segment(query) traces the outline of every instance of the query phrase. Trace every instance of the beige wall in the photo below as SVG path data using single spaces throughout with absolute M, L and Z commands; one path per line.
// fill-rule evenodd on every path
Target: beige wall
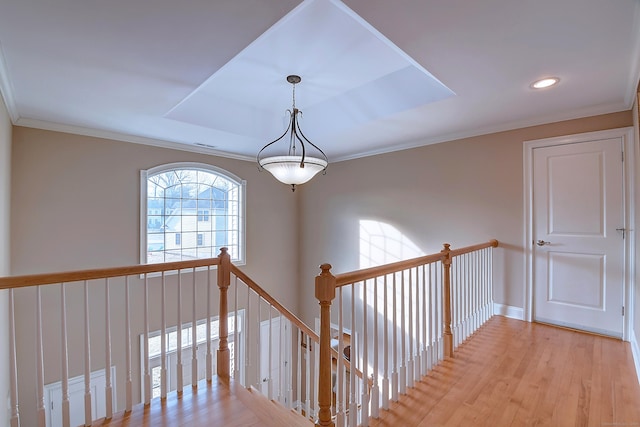
M 15 127 L 13 137 L 11 227 L 12 275 L 138 264 L 139 260 L 139 170 L 166 163 L 184 161 L 204 162 L 224 169 L 247 181 L 247 264 L 242 268 L 263 287 L 286 306 L 296 311 L 298 298 L 296 265 L 298 260 L 296 200 L 299 195 L 258 170 L 254 163 L 194 153 L 47 131 Z M 16 304 L 18 315 L 18 349 L 23 356 L 18 374 L 23 425 L 35 425 L 31 409 L 35 404 L 35 363 L 31 354 L 35 344 L 34 290 L 29 289 L 16 292 Z M 45 383 L 59 380 L 60 365 L 59 336 L 59 289 L 43 290 L 45 337 L 52 345 L 45 359 Z M 69 316 L 80 313 L 82 288 L 71 286 L 68 292 Z M 92 341 L 92 371 L 104 365 L 104 344 Z M 135 309 L 133 322 L 140 319 L 141 296 L 139 284 L 132 283 L 132 305 Z M 74 324 L 70 331 L 69 348 L 82 349 L 82 328 Z M 82 371 L 82 351 L 71 353 L 70 376 L 80 375 Z M 113 344 L 113 354 L 124 355 L 123 340 L 116 335 Z M 96 312 L 102 310 L 102 295 L 99 291 L 91 297 Z M 93 323 L 90 328 L 97 338 L 104 336 L 104 324 Z M 112 328 L 114 335 L 123 330 L 121 315 L 113 320 Z M 111 307 L 117 310 L 123 303 L 123 297 L 114 293 Z M 134 341 L 134 374 L 138 372 L 139 360 L 137 341 Z M 118 375 L 120 384 L 125 371 L 120 363 Z M 151 295 L 152 304 L 158 304 L 158 295 Z M 187 308 L 190 296 L 185 291 L 184 300 Z M 119 383 L 119 401 L 125 397 Z M 133 331 L 134 340 L 140 331 Z M 155 320 L 151 330 L 159 325 Z
M 523 156 L 523 141 L 633 125 L 631 111 L 515 130 L 422 147 L 409 150 L 331 164 L 326 174 L 305 185 L 300 202 L 302 254 L 300 280 L 307 291 L 301 292 L 301 307 L 305 322 L 311 322 L 318 311 L 313 292 L 313 278 L 319 272 L 318 265 L 324 262 L 332 263 L 334 274 L 359 268 L 359 220 L 366 219 L 388 223 L 394 226 L 426 253 L 438 252 L 445 241 L 459 247 L 496 238 L 502 243 L 496 254 L 500 266 L 494 287 L 494 302 L 520 308 L 524 307 L 524 267 Z
M 9 247 L 10 235 L 10 207 L 11 149 L 12 126 L 5 105 L 0 95 L 0 276 L 9 275 L 10 253 Z M 8 419 L 9 415 L 6 404 L 9 393 L 9 353 L 7 344 L 9 340 L 8 323 L 8 291 L 0 291 L 0 426 L 8 425 Z
M 247 180 L 247 264 L 243 269 L 284 304 L 311 325 L 318 312 L 313 290 L 313 279 L 321 262 L 331 262 L 336 273 L 358 268 L 358 220 L 371 219 L 392 224 L 428 254 L 439 250 L 444 241 L 456 247 L 496 238 L 502 242 L 496 256 L 503 267 L 496 275 L 495 302 L 518 307 L 523 307 L 524 291 L 522 141 L 632 125 L 632 113 L 624 112 L 477 137 L 377 156 L 331 164 L 326 176 L 318 177 L 294 193 L 268 176 L 261 175 L 253 163 L 179 151 L 19 127 L 14 128 L 12 161 L 11 250 L 11 273 L 18 274 L 131 264 L 139 262 L 139 170 L 165 163 L 180 161 L 202 161 L 225 169 Z M 21 345 L 25 350 L 33 346 L 34 327 L 31 292 L 27 291 L 18 296 Z M 35 401 L 33 368 L 20 371 L 21 398 L 26 408 Z M 54 354 L 44 371 L 57 372 L 59 356 Z M 50 304 L 48 316 L 57 316 L 56 304 Z M 60 335 L 54 328 L 50 340 Z M 55 291 L 44 300 L 56 298 Z M 33 361 L 25 361 L 24 366 L 33 366 Z M 81 369 L 81 359 L 74 368 Z

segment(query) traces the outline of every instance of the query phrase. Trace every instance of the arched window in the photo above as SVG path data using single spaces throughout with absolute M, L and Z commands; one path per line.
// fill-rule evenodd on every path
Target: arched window
M 244 211 L 246 182 L 228 172 L 210 165 L 195 163 L 173 163 L 141 171 L 141 263 L 157 263 L 216 257 L 221 247 L 227 247 L 232 261 L 240 264 L 244 263 L 244 242 L 245 218 Z

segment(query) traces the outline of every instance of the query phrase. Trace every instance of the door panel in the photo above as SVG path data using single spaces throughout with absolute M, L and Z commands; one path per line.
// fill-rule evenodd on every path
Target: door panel
M 535 320 L 621 337 L 623 328 L 624 250 L 623 234 L 618 229 L 624 227 L 624 213 L 622 144 L 619 138 L 611 138 L 563 145 L 533 148 L 533 235 L 536 242 L 534 246 L 534 291 L 533 312 Z

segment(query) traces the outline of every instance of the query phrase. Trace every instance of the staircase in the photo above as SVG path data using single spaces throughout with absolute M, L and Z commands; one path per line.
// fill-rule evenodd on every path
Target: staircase
M 81 415 L 85 425 L 134 426 L 310 426 L 366 426 L 444 359 L 492 316 L 492 249 L 499 244 L 494 240 L 454 250 L 447 243 L 440 253 L 333 276 L 330 265 L 323 264 L 314 289 L 320 308 L 318 332 L 304 323 L 231 262 L 224 247 L 218 258 L 39 275 L 0 278 L 0 290 L 8 288 L 11 367 L 10 426 L 69 426 L 83 423 L 76 418 Z M 44 381 L 61 383 L 61 407 L 55 415 L 50 409 Z M 16 335 L 16 319 L 33 324 L 34 338 Z M 77 375 L 84 379 L 84 392 L 75 394 L 68 384 Z M 91 376 L 97 371 L 104 372 L 104 386 L 97 390 Z
M 226 381 L 216 376 L 211 382 L 201 381 L 196 388 L 187 389 L 180 395 L 174 391 L 158 405 L 137 405 L 129 412 L 121 412 L 110 419 L 101 419 L 93 422 L 93 426 L 123 427 L 128 426 L 149 427 L 164 426 L 217 427 L 281 427 L 285 426 L 296 427 L 309 427 L 313 425 L 311 421 L 273 401 L 269 400 L 255 389 L 247 389 L 232 380 Z

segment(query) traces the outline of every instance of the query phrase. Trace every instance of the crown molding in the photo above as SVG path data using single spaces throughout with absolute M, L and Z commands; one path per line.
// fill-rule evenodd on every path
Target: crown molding
M 17 126 L 72 134 L 138 144 L 183 151 L 191 152 L 244 161 L 255 161 L 255 157 L 225 152 L 213 149 L 202 146 L 186 144 L 177 142 L 137 136 L 110 131 L 57 123 L 40 120 L 20 118 L 14 124 Z
M 352 155 L 341 156 L 329 159 L 333 163 L 367 157 L 431 145 L 491 134 L 516 130 L 536 126 L 544 125 L 566 121 L 625 111 L 630 109 L 620 103 L 603 105 L 567 112 L 524 120 L 510 122 L 495 126 L 491 126 L 467 131 L 451 133 L 442 135 L 432 138 L 417 139 L 408 141 L 404 144 L 396 145 L 392 148 L 382 148 Z

